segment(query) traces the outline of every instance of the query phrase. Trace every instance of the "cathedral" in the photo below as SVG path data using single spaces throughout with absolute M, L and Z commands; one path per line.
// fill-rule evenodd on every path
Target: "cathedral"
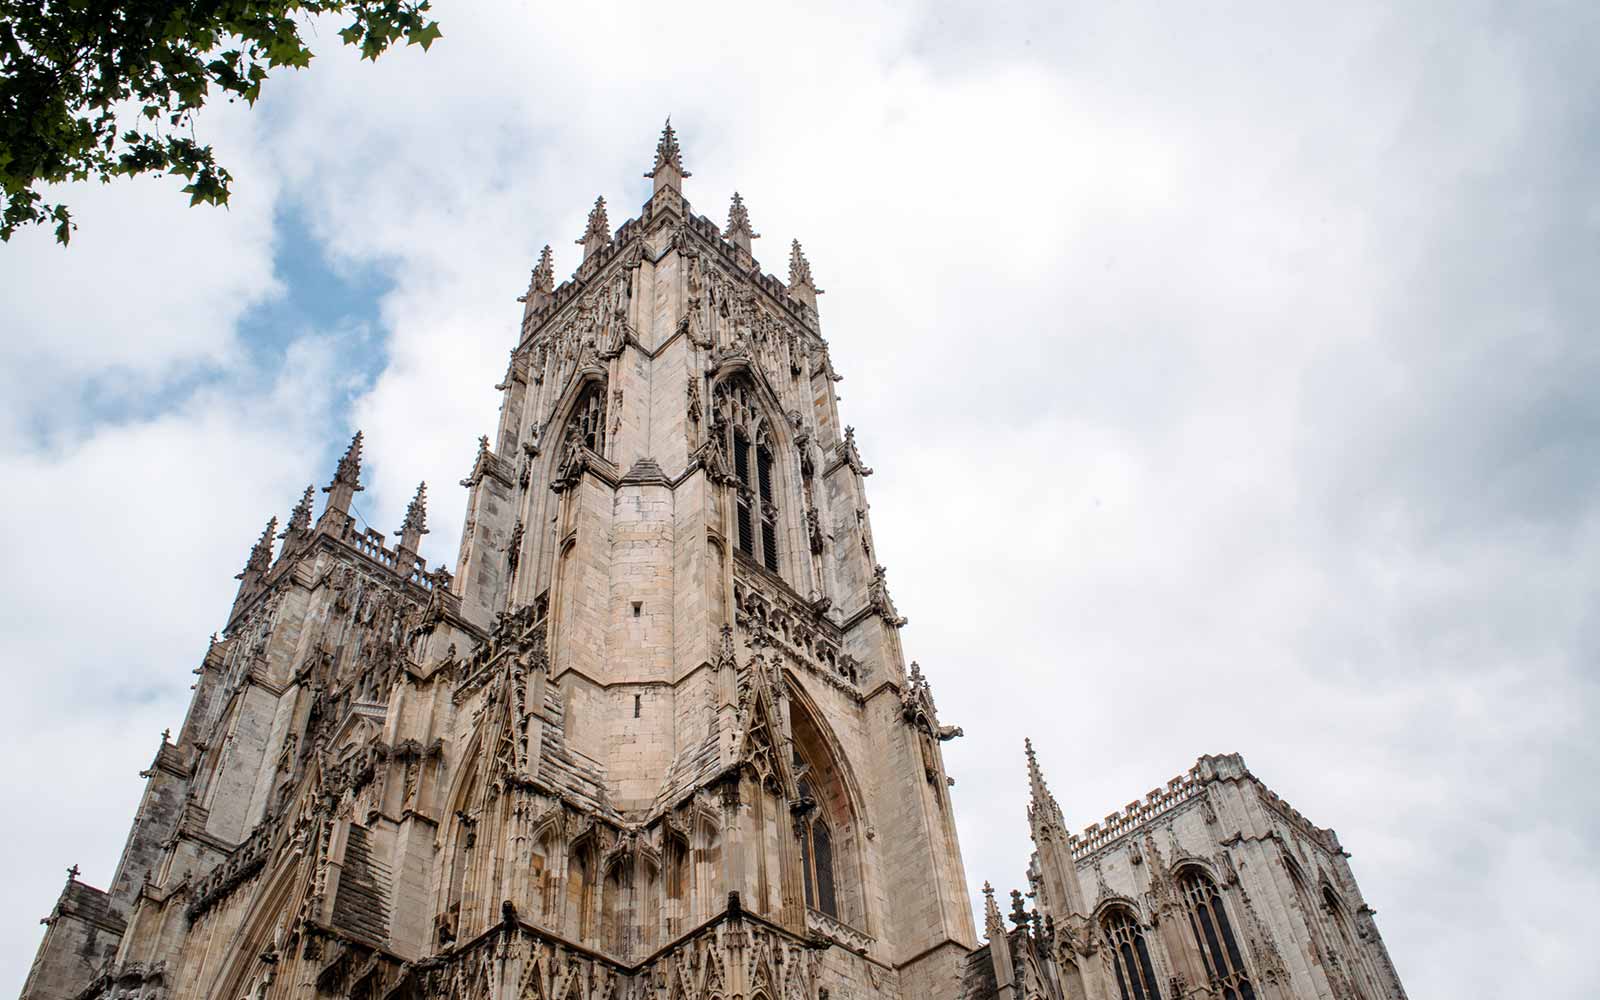
M 188 716 L 157 748 L 115 875 L 103 890 L 70 875 L 50 915 L 21 1000 L 1186 1000 L 1403 1000 L 1405 994 L 1338 840 L 1267 789 L 1236 755 L 1212 756 L 1078 833 L 1070 833 L 1030 744 L 1017 766 L 1036 849 L 1009 895 L 970 897 L 941 746 L 962 732 L 941 719 L 929 679 L 902 655 L 900 616 L 875 549 L 864 484 L 872 472 L 840 417 L 811 265 L 795 242 L 786 282 L 759 269 L 749 211 L 736 193 L 723 228 L 692 211 L 682 189 L 689 173 L 669 122 L 648 173 L 654 189 L 636 217 L 613 229 L 603 198 L 590 211 L 574 276 L 558 285 L 549 246 L 531 273 L 493 437 L 481 438 L 466 479 L 467 510 L 454 570 L 420 559 L 427 495 L 420 485 L 395 538 L 357 526 L 350 505 L 361 488 L 362 434 L 356 434 L 321 493 L 308 486 L 282 529 L 271 520 L 249 553 L 227 621 L 197 666 Z

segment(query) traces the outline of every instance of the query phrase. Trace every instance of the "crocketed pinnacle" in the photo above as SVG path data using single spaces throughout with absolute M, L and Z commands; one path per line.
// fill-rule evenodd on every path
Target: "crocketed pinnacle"
M 364 489 L 360 484 L 360 466 L 363 441 L 363 434 L 359 429 L 353 437 L 347 450 L 338 462 L 333 482 L 327 487 L 323 487 L 323 492 L 330 492 L 337 486 L 347 486 L 353 491 L 360 491 Z
M 760 234 L 753 231 L 748 211 L 740 194 L 737 191 L 733 193 L 725 235 L 732 239 L 735 234 L 741 234 L 751 240 L 760 238 Z
M 404 521 L 398 533 L 404 536 L 411 534 L 418 536 L 429 533 L 426 524 L 426 481 L 420 483 L 406 510 Z
M 985 927 L 985 936 L 993 942 L 1002 939 L 1005 934 L 1004 921 L 994 896 L 994 890 L 991 884 L 986 880 L 983 886 Z
M 591 240 L 597 240 L 602 243 L 609 242 L 610 238 L 610 230 L 604 198 L 600 196 L 596 200 L 595 204 L 588 216 L 586 229 L 582 237 L 574 242 L 580 245 L 588 244 Z
M 234 578 L 243 580 L 247 574 L 254 573 L 258 574 L 265 573 L 270 567 L 273 542 L 277 530 L 278 520 L 273 516 L 252 548 L 243 571 Z
M 792 240 L 789 276 L 789 288 L 804 286 L 820 294 L 821 290 L 816 288 L 809 263 L 805 256 L 799 240 Z
M 676 170 L 683 179 L 692 176 L 684 167 L 681 157 L 681 149 L 668 115 L 656 148 L 655 159 L 652 170 L 644 174 L 644 177 L 653 179 L 664 167 L 670 167 Z
M 541 252 L 537 263 L 531 274 L 529 287 L 527 292 L 518 297 L 517 301 L 526 302 L 532 295 L 540 293 L 548 294 L 553 291 L 554 283 L 553 256 L 551 248 L 547 243 Z
M 1030 822 L 1037 826 L 1040 822 L 1050 821 L 1060 826 L 1063 821 L 1061 812 L 1057 803 L 1049 789 L 1038 763 L 1034 749 L 1029 738 L 1025 738 L 1025 752 L 1028 765 L 1030 788 L 1030 800 L 1028 811 Z
M 286 538 L 297 533 L 303 533 L 309 530 L 311 522 L 311 515 L 315 490 L 314 485 L 307 485 L 300 499 L 293 508 L 285 532 L 278 537 Z

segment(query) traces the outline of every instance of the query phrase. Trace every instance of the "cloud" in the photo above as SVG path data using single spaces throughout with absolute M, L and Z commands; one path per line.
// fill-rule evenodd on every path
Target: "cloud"
M 7 414 L 13 523 L 28 526 L 6 643 L 65 678 L 118 678 L 96 725 L 145 729 L 176 721 L 184 672 L 232 594 L 227 582 L 266 514 L 282 508 L 352 424 L 368 431 L 367 489 L 357 505 L 380 531 L 394 528 L 418 478 L 431 482 L 427 558 L 453 563 L 464 495 L 454 486 L 489 430 L 529 268 L 546 241 L 569 271 L 589 204 L 604 193 L 615 223 L 636 212 L 659 119 L 670 111 L 683 139 L 694 209 L 720 222 L 734 188 L 748 199 L 766 269 L 782 274 L 790 238 L 801 238 L 823 288 L 822 318 L 867 463 L 875 540 L 944 715 L 968 734 L 947 748 L 970 880 L 1020 885 L 1027 849 L 1020 736 L 1030 733 L 1069 817 L 1084 826 L 1211 752 L 1240 750 L 1260 776 L 1317 822 L 1338 827 L 1404 980 L 1415 994 L 1588 996 L 1600 983 L 1578 958 L 1540 944 L 1585 927 L 1582 913 L 1548 905 L 1597 864 L 1593 740 L 1597 525 L 1593 243 L 1596 221 L 1594 16 L 1571 7 L 1287 5 L 1264 9 L 850 4 L 756 12 L 746 5 L 440 8 L 444 40 L 363 66 L 329 40 L 310 72 L 274 81 L 256 119 L 228 136 L 261 200 L 222 216 L 175 209 L 171 192 L 112 186 L 102 204 L 130 219 L 97 251 L 89 218 L 70 252 L 8 247 L 1 282 L 39 294 L 0 307 L 7 371 L 33 370 Z M 380 274 L 376 343 L 315 329 L 279 370 L 250 374 L 262 354 L 240 317 L 282 290 L 286 205 L 329 270 Z M 142 763 L 149 735 L 123 741 L 16 792 L 86 834 L 72 848 L 109 860 L 119 845 L 132 780 L 103 761 Z M 32 715 L 70 721 L 65 682 L 42 676 L 22 688 Z M 124 593 L 149 550 L 189 553 L 158 566 L 162 586 Z M 70 616 L 110 606 L 120 627 L 85 637 Z M 33 938 L 18 927 L 5 960 L 20 980 Z M 16 832 L 11 856 L 57 856 L 36 834 Z M 138 404 L 97 410 L 97 391 L 126 384 Z M 189 226 L 151 259 L 137 234 Z M 1537 960 L 1465 967 L 1460 955 L 1493 951 Z M 70 545 L 35 526 L 73 523 Z M 104 811 L 67 814 L 89 790 Z M 376 367 L 347 368 L 355 343 Z M 162 297 L 185 272 L 198 284 Z

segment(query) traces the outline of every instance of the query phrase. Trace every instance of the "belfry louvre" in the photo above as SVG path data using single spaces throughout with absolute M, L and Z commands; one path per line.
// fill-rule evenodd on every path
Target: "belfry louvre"
M 361 434 L 339 462 L 319 512 L 309 486 L 280 534 L 274 519 L 250 552 L 227 623 L 198 666 L 192 704 L 175 738 L 162 738 L 112 883 L 102 891 L 68 875 L 22 995 L 25 1000 L 1111 1000 L 1405 997 L 1337 838 L 1274 796 L 1235 755 L 1201 757 L 1193 769 L 1073 836 L 1029 746 L 1025 750 L 1035 852 L 1005 914 L 986 884 L 979 945 L 941 747 L 961 731 L 941 721 L 928 679 L 901 652 L 901 618 L 876 555 L 864 487 L 871 472 L 839 414 L 810 265 L 796 242 L 785 283 L 756 266 L 749 210 L 735 193 L 725 228 L 690 211 L 680 145 L 669 123 L 659 139 L 642 212 L 613 231 L 602 199 L 590 214 L 575 275 L 557 287 L 548 246 L 532 272 L 494 439 L 482 438 L 467 478 L 468 509 L 454 572 L 420 559 L 427 489 L 419 487 L 395 540 L 354 526 L 351 499 L 361 488 Z

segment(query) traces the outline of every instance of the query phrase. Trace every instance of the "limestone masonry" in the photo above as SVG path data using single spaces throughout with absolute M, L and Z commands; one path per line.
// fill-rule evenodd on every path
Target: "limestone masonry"
M 183 728 L 159 746 L 113 882 L 103 891 L 68 876 L 23 991 L 24 1000 L 974 1000 L 1401 998 L 1405 995 L 1337 839 L 1273 795 L 1236 756 L 1202 757 L 1194 768 L 1074 837 L 1027 747 L 1034 846 L 1027 897 L 1011 892 L 1008 920 L 986 886 L 984 945 L 978 945 L 940 745 L 961 732 L 940 720 L 928 681 L 902 658 L 899 616 L 874 547 L 863 482 L 871 473 L 839 415 L 810 266 L 796 242 L 786 283 L 756 267 L 748 209 L 735 193 L 725 230 L 689 210 L 679 145 L 669 124 L 657 145 L 651 199 L 615 232 L 597 199 L 574 277 L 557 288 L 548 246 L 532 274 L 494 438 L 479 441 L 455 573 L 418 558 L 427 495 L 420 486 L 393 545 L 348 513 L 360 485 L 361 434 L 339 462 L 319 517 L 309 486 L 280 535 L 274 519 L 251 550 L 226 627 L 203 658 Z

